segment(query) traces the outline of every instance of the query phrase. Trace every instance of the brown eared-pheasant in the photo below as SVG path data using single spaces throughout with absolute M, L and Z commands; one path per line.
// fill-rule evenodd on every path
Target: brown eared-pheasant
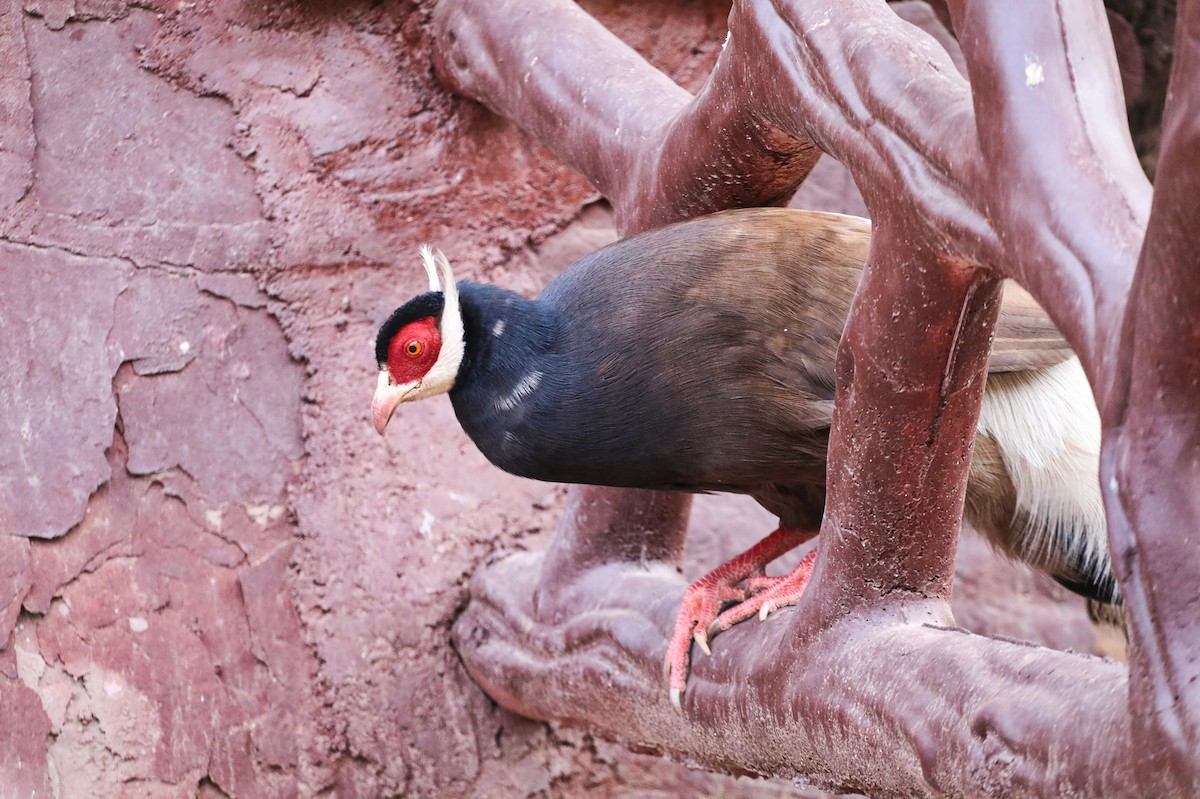
M 490 462 L 511 473 L 537 480 L 647 489 L 749 494 L 779 518 L 779 529 L 687 589 L 665 660 L 672 700 L 678 708 L 692 642 L 709 651 L 708 637 L 742 620 L 797 601 L 812 569 L 812 555 L 784 577 L 764 577 L 765 564 L 817 534 L 824 507 L 827 447 L 835 392 L 834 358 L 870 245 L 870 222 L 855 217 L 784 209 L 747 209 L 718 213 L 633 236 L 591 253 L 568 267 L 533 300 L 495 286 L 455 281 L 445 256 L 422 247 L 430 289 L 402 305 L 381 325 L 375 346 L 379 375 L 373 403 L 373 424 L 382 435 L 399 404 L 447 392 L 461 425 Z M 1042 308 L 1012 284 L 1006 290 L 997 325 L 967 487 L 965 516 L 999 551 L 1040 569 L 1080 595 L 1105 603 L 1119 602 L 1111 567 L 1098 476 L 1100 425 L 1089 386 L 1078 361 Z

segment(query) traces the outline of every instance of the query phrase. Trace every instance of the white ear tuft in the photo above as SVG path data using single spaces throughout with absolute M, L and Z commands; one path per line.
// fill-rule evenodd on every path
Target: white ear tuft
M 425 245 L 420 250 L 425 267 L 430 276 L 431 290 L 443 292 L 444 303 L 439 322 L 442 344 L 437 360 L 421 380 L 417 390 L 406 398 L 412 400 L 450 391 L 456 382 L 465 352 L 465 334 L 459 295 L 449 262 L 444 254 Z M 443 285 L 439 286 L 437 267 L 440 267 Z
M 429 291 L 435 292 L 440 290 L 434 252 L 429 244 L 421 244 L 419 250 L 424 267 L 429 279 Z
M 460 313 L 458 309 L 458 293 L 455 279 L 452 273 L 451 265 L 445 255 L 440 250 L 436 252 L 436 260 L 441 269 L 442 279 L 443 283 L 442 290 L 444 295 L 446 308 L 451 308 L 456 315 Z

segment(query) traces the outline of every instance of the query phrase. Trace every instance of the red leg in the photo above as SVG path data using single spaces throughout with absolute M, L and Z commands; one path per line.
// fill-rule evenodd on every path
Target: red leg
M 767 578 L 762 573 L 766 565 L 810 538 L 811 531 L 780 527 L 752 547 L 706 575 L 686 589 L 664 665 L 664 671 L 669 680 L 672 703 L 680 710 L 680 698 L 686 682 L 690 647 L 693 641 L 707 654 L 711 654 L 708 638 L 712 631 L 728 629 L 735 621 L 719 626 L 720 620 L 743 605 L 753 591 L 767 589 L 773 591 L 777 581 L 788 578 Z M 742 602 L 722 615 L 720 610 L 722 604 L 729 601 Z M 742 619 L 758 613 L 760 605 L 756 605 Z M 771 607 L 776 608 L 788 603 L 773 601 Z M 744 579 L 749 581 L 747 586 L 738 586 Z M 811 556 L 805 560 L 811 568 Z

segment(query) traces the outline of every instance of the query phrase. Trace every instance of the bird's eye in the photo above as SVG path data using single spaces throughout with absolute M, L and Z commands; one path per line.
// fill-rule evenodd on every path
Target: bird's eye
M 424 344 L 420 341 L 415 339 L 408 342 L 405 349 L 407 355 L 411 357 L 419 357 L 424 350 Z

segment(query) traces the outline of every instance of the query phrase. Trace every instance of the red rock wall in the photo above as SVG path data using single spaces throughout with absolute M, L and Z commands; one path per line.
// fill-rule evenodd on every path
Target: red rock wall
M 404 409 L 381 441 L 369 425 L 375 325 L 423 283 L 414 248 L 430 240 L 448 252 L 461 273 L 533 292 L 572 258 L 611 239 L 611 227 L 593 189 L 509 124 L 441 90 L 430 73 L 427 2 L 124 3 L 113 0 L 13 0 L 0 10 L 0 408 L 0 797 L 183 796 L 685 796 L 726 792 L 755 797 L 806 796 L 790 786 L 709 775 L 499 711 L 466 677 L 446 639 L 474 566 L 501 552 L 544 545 L 561 509 L 562 489 L 508 477 L 489 466 L 461 432 L 445 398 Z M 696 88 L 720 49 L 728 3 L 632 4 L 600 0 L 585 5 L 684 85 Z M 767 529 L 771 518 L 743 499 L 705 498 L 696 505 L 692 572 L 712 564 Z M 1085 648 L 1092 640 L 1077 605 L 1052 605 L 1060 615 L 963 610 L 975 625 Z M 1039 596 L 1046 587 L 1025 573 L 998 571 L 984 552 L 966 563 L 967 583 Z M 854 209 L 844 175 L 831 165 L 806 201 Z

